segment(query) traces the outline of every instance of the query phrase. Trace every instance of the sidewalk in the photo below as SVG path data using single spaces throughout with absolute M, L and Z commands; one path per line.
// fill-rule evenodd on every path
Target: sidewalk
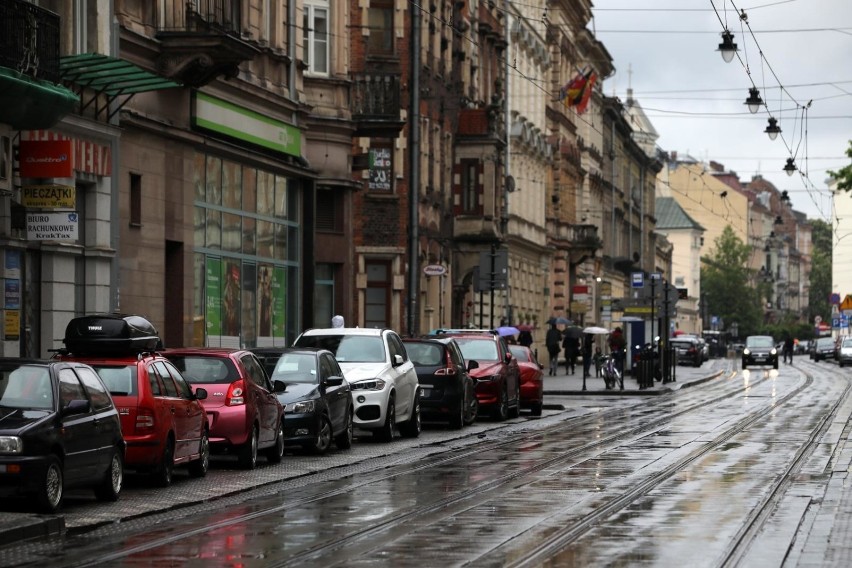
M 711 359 L 698 368 L 678 366 L 675 373 L 675 381 L 667 383 L 654 381 L 654 386 L 644 389 L 639 388 L 637 380 L 629 373 L 624 379 L 623 391 L 618 384 L 614 390 L 606 390 L 603 378 L 594 376 L 594 366 L 591 371 L 592 376 L 585 379 L 585 391 L 583 387 L 583 372 L 582 365 L 576 365 L 574 374 L 566 374 L 564 364 L 560 366 L 555 376 L 550 376 L 546 364 L 544 370 L 544 395 L 562 395 L 649 396 L 665 394 L 687 386 L 692 386 L 712 379 L 719 376 L 724 370 L 728 360 L 724 359 Z

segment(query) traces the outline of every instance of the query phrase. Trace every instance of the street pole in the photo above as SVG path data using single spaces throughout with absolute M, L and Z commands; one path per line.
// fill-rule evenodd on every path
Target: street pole
M 421 44 L 420 33 L 420 13 L 418 9 L 410 12 L 411 22 L 411 66 L 410 89 L 409 154 L 410 172 L 408 193 L 409 219 L 409 226 L 408 255 L 409 259 L 408 276 L 408 297 L 407 330 L 409 335 L 413 336 L 417 334 L 419 283 L 420 268 L 419 263 L 419 219 L 418 210 L 419 200 L 420 168 L 419 160 L 420 156 L 420 54 Z
M 495 276 L 496 265 L 495 267 L 496 247 L 492 242 L 490 253 L 490 310 L 489 308 L 490 322 L 489 329 L 494 329 L 494 304 Z

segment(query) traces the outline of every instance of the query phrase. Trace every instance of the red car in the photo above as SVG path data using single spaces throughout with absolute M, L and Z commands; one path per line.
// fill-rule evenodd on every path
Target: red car
M 509 345 L 510 351 L 520 368 L 521 380 L 520 391 L 521 407 L 529 409 L 533 416 L 541 416 L 543 403 L 543 367 L 537 360 L 534 352 L 527 347 L 519 345 Z
M 496 420 L 505 420 L 510 417 L 519 417 L 521 400 L 520 393 L 520 372 L 518 364 L 510 352 L 506 341 L 495 330 L 459 329 L 441 329 L 434 332 L 438 335 L 448 335 L 454 337 L 460 348 L 465 361 L 477 361 L 478 367 L 470 370 L 470 374 L 476 381 L 476 394 L 480 411 L 488 410 Z
M 66 328 L 65 348 L 56 355 L 55 359 L 87 363 L 93 367 L 109 390 L 120 418 L 122 434 L 126 443 L 125 468 L 150 473 L 153 482 L 159 486 L 171 485 L 174 466 L 187 465 L 191 476 L 198 477 L 206 475 L 209 465 L 209 441 L 206 415 L 201 401 L 208 395 L 204 388 L 192 389 L 176 367 L 154 349 L 160 342 L 156 329 L 143 317 L 105 314 L 73 318 Z
M 259 451 L 263 451 L 268 461 L 279 464 L 284 453 L 283 408 L 275 393 L 286 391 L 286 385 L 280 381 L 271 382 L 263 366 L 255 354 L 247 350 L 219 348 L 187 348 L 165 350 L 165 355 L 183 374 L 189 383 L 208 390 L 208 398 L 203 402 L 208 417 L 211 451 L 222 453 L 236 453 L 240 466 L 246 469 L 255 469 Z

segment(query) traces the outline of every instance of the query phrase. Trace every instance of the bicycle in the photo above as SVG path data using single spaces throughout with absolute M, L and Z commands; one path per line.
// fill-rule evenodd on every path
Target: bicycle
M 602 374 L 605 384 L 607 390 L 611 390 L 615 388 L 616 384 L 619 384 L 620 390 L 624 389 L 623 377 L 616 366 L 614 357 L 610 354 L 603 358 Z

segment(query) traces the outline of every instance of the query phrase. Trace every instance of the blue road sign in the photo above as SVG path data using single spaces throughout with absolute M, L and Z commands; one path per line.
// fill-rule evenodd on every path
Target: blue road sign
M 632 272 L 631 275 L 632 288 L 644 288 L 644 272 Z

